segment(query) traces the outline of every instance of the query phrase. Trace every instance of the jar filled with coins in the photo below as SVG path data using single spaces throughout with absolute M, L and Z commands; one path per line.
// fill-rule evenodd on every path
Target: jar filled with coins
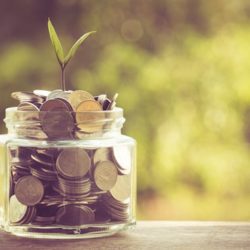
M 113 234 L 119 231 L 133 227 L 135 223 L 136 183 L 135 140 L 120 133 L 125 120 L 123 116 L 123 109 L 116 107 L 116 101 L 117 95 L 110 99 L 105 95 L 93 96 L 89 93 L 81 90 L 71 91 L 56 90 L 52 91 L 36 90 L 32 92 L 13 92 L 11 96 L 19 101 L 17 107 L 7 108 L 5 120 L 8 133 L 0 138 L 1 178 L 0 182 L 2 193 L 0 200 L 0 209 L 3 213 L 1 223 L 5 231 L 21 236 L 43 238 L 87 238 L 100 237 Z

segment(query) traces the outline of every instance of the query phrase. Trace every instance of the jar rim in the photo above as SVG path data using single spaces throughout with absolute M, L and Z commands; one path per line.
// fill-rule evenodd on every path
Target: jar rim
M 6 113 L 4 121 L 8 130 L 8 134 L 13 134 L 19 138 L 28 138 L 52 140 L 63 139 L 78 139 L 87 138 L 95 136 L 102 136 L 113 133 L 119 133 L 125 121 L 122 108 L 116 107 L 112 110 L 96 111 L 83 111 L 79 112 L 62 110 L 56 111 L 30 111 L 18 110 L 17 107 L 10 107 L 5 110 Z
M 38 111 L 40 110 L 34 111 L 30 111 L 18 110 L 17 107 L 9 107 L 5 109 L 6 116 L 11 113 L 18 113 L 22 114 L 27 113 L 46 113 L 50 112 L 49 113 L 53 112 L 58 113 L 66 113 L 77 114 L 82 113 L 84 114 L 89 113 L 96 114 L 100 113 L 109 114 L 119 114 L 123 116 L 123 109 L 119 107 L 115 107 L 115 108 L 111 110 L 93 111 L 83 111 L 79 112 L 73 111 L 64 111 L 66 110 L 60 111 Z

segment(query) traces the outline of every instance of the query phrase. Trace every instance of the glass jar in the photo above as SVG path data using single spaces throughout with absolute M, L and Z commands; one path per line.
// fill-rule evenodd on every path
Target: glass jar
M 39 238 L 92 238 L 106 236 L 133 227 L 135 223 L 136 195 L 136 143 L 134 139 L 121 134 L 121 129 L 124 123 L 123 112 L 122 108 L 116 108 L 110 111 L 80 112 L 64 112 L 20 111 L 15 108 L 7 108 L 5 122 L 9 133 L 0 137 L 0 150 L 1 156 L 0 183 L 4 196 L 0 197 L 0 208 L 3 230 L 21 236 Z

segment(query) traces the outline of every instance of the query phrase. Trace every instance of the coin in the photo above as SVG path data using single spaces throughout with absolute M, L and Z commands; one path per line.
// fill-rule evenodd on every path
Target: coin
M 15 189 L 15 194 L 18 201 L 25 205 L 29 206 L 33 206 L 39 203 L 43 197 L 44 193 L 44 188 L 42 182 L 35 177 L 30 175 L 31 176 L 25 176 L 19 179 L 16 184 Z
M 40 224 L 45 225 L 50 225 L 54 223 L 56 218 L 55 216 L 49 216 L 51 217 L 44 216 L 40 216 L 36 215 L 36 218 L 35 216 L 33 224 L 37 224 L 42 225 Z
M 120 221 L 126 221 L 129 219 L 130 213 L 130 200 L 129 198 L 123 201 L 119 201 L 112 197 L 112 196 L 109 192 L 102 197 L 102 203 L 104 211 L 111 216 L 112 219 Z
M 11 95 L 11 97 L 21 102 L 36 102 L 40 103 L 44 101 L 44 100 L 45 99 L 40 96 L 33 94 L 35 93 L 29 92 L 24 91 L 22 92 L 13 92 Z
M 104 122 L 105 121 L 103 121 L 105 117 L 104 113 L 98 111 L 102 111 L 102 107 L 101 106 L 97 101 L 93 100 L 87 100 L 82 102 L 77 106 L 76 111 L 76 120 L 78 128 L 79 128 L 84 132 L 91 133 L 99 131 L 102 129 Z
M 39 154 L 37 151 L 36 153 L 32 153 L 31 156 L 32 159 L 37 162 L 43 165 L 45 165 L 51 167 L 55 166 L 55 162 L 53 158 L 49 156 L 43 155 L 45 154 Z
M 119 209 L 117 210 L 122 210 L 126 209 L 129 205 L 130 201 L 130 198 L 124 199 L 126 200 L 120 201 L 116 200 L 110 193 L 111 192 L 107 192 L 106 194 L 102 196 L 102 200 L 106 203 L 104 204 L 108 204 L 114 208 Z
M 33 149 L 29 147 L 15 146 L 13 146 L 9 149 L 12 157 L 11 162 L 16 162 L 31 161 L 31 155 L 33 151 Z
M 89 170 L 91 162 L 89 157 L 86 151 L 82 148 L 65 148 L 59 155 L 56 162 L 56 168 L 59 173 L 66 178 L 73 179 L 81 178 L 87 174 Z
M 131 191 L 131 181 L 130 183 L 131 176 L 129 175 L 119 175 L 118 174 L 116 183 L 113 188 L 109 191 L 112 197 L 117 200 L 123 202 L 130 197 Z
M 32 175 L 36 177 L 40 180 L 42 180 L 48 182 L 52 182 L 57 181 L 57 176 L 56 172 L 52 171 L 50 171 L 42 167 L 38 167 L 37 165 L 32 165 L 30 168 L 30 172 Z
M 105 100 L 107 99 L 107 95 L 106 94 L 102 94 L 93 98 L 96 100 L 102 105 Z
M 105 191 L 109 190 L 115 185 L 117 178 L 118 172 L 117 174 L 117 169 L 114 163 L 110 161 L 101 161 L 97 163 L 97 164 L 94 171 L 94 179 L 96 184 L 98 188 Z
M 25 217 L 20 223 L 21 224 L 27 224 L 31 223 L 31 222 L 34 218 L 36 215 L 36 208 L 34 207 L 28 207 L 27 215 Z
M 59 149 L 57 148 L 37 148 L 36 151 L 39 154 L 45 155 L 46 156 L 52 159 L 53 159 L 54 163 L 59 153 Z
M 62 89 L 54 89 L 56 90 L 52 90 L 48 95 L 46 100 L 50 100 L 58 97 L 58 93 L 59 94 L 64 91 L 60 90 Z
M 120 171 L 124 174 L 129 174 L 132 166 L 132 154 L 130 149 L 128 145 L 124 145 L 120 144 L 121 145 L 117 145 L 112 148 L 113 158 L 114 160 L 117 164 Z
M 106 148 L 102 147 L 104 148 L 98 148 L 95 152 L 93 158 L 93 162 L 95 166 L 99 161 L 103 161 L 110 160 L 111 158 L 111 153 L 110 148 Z
M 56 214 L 56 221 L 58 224 L 72 226 L 78 226 L 91 223 L 94 221 L 94 214 L 93 210 L 86 206 L 80 205 L 82 206 L 69 204 L 70 205 L 66 205 L 59 208 Z
M 108 110 L 109 107 L 111 107 L 111 100 L 107 99 L 106 98 L 103 102 L 102 106 L 103 108 L 103 110 Z M 113 105 L 114 105 L 114 104 L 113 103 Z
M 96 97 L 95 96 L 95 100 L 97 100 L 102 106 L 103 110 L 107 110 L 107 109 L 110 105 L 111 104 L 111 100 L 109 100 L 106 94 L 102 94 L 100 95 Z
M 62 101 L 65 105 L 66 107 L 67 105 L 68 110 L 73 113 L 73 109 L 69 102 L 65 99 L 61 98 L 57 98 L 57 99 Z
M 12 178 L 12 183 L 13 181 L 12 186 L 13 194 L 14 192 L 14 186 L 17 181 L 22 177 L 25 176 L 30 175 L 30 171 L 23 171 L 17 170 L 13 168 L 11 172 Z
M 42 90 L 34 90 L 33 92 L 34 94 L 43 98 L 46 99 L 47 97 L 51 92 L 52 91 Z
M 24 102 L 20 103 L 17 107 L 17 110 L 22 111 L 31 111 L 29 112 L 35 111 L 33 112 L 39 111 L 39 107 L 42 105 L 39 103 Z
M 19 201 L 15 195 L 13 195 L 10 197 L 9 206 L 9 218 L 11 223 L 17 223 L 21 221 L 25 216 L 27 212 L 28 208 L 27 206 L 19 202 Z
M 107 211 L 104 211 L 103 207 L 98 207 L 96 212 L 95 215 L 95 219 L 96 223 L 109 223 L 111 220 L 110 216 L 105 212 Z
M 14 146 L 9 149 L 10 154 L 11 184 L 14 190 L 9 193 L 15 195 L 18 202 L 22 205 L 27 207 L 26 211 L 14 223 L 20 225 L 29 223 L 40 226 L 43 226 L 59 224 L 69 226 L 80 226 L 92 223 L 103 223 L 111 221 L 125 222 L 129 220 L 131 215 L 131 194 L 130 173 L 132 165 L 132 153 L 130 145 L 116 145 L 112 147 L 98 147 L 94 146 L 85 148 L 77 146 L 73 147 L 55 147 L 54 142 L 47 148 L 47 144 L 40 147 L 24 147 Z M 71 109 L 67 101 L 57 97 L 56 102 L 59 100 L 60 104 L 58 106 L 65 110 Z M 51 103 L 47 106 L 48 110 L 53 110 Z M 58 111 L 46 111 L 45 112 L 54 114 Z M 28 179 L 35 178 L 35 183 L 33 183 Z M 40 197 L 38 197 L 39 190 L 42 190 Z M 68 113 L 72 113 L 69 111 L 62 111 Z
M 61 195 L 64 199 L 65 200 L 72 200 L 70 201 L 74 200 L 74 201 L 76 200 L 81 201 L 85 199 L 89 196 L 90 192 L 83 193 L 77 194 L 79 193 L 66 193 L 65 191 L 61 190 L 57 183 L 54 183 L 52 187 L 55 192 Z
M 71 180 L 63 179 L 62 177 L 58 176 L 58 184 L 54 184 L 55 188 L 59 188 L 60 192 L 64 193 L 66 195 L 84 195 L 89 193 L 91 189 L 91 185 L 90 180 L 89 178 L 85 178 L 77 180 Z
M 15 162 L 17 161 L 11 161 L 10 164 L 11 164 L 11 168 L 13 169 L 16 168 L 14 169 L 25 170 L 29 170 L 29 168 L 32 163 L 31 161 L 23 161 L 17 162 L 19 161 Z
M 50 112 L 57 111 L 72 111 L 68 108 L 70 107 L 66 104 L 65 105 L 65 100 L 63 101 L 62 99 L 56 98 L 55 99 L 51 99 L 50 101 L 50 99 L 43 103 L 40 109 L 41 112 L 52 111 Z
M 113 97 L 110 103 L 107 108 L 107 110 L 111 110 L 115 108 L 114 107 L 116 106 L 116 100 L 118 96 L 118 93 L 116 93 Z
M 36 126 L 30 127 L 32 126 L 28 126 L 21 128 L 23 127 L 16 128 L 16 132 L 19 137 L 22 138 L 29 138 L 42 140 L 44 139 L 48 139 L 47 135 L 44 133 L 40 127 L 34 127 Z
M 129 220 L 129 217 L 130 211 L 128 207 L 126 210 L 120 211 L 116 209 L 111 206 L 107 206 L 109 207 L 106 207 L 106 212 L 110 215 L 112 219 L 114 219 L 118 221 L 123 221 L 125 222 Z
M 42 126 L 43 130 L 47 135 L 49 138 L 54 139 L 63 139 L 72 138 L 72 133 L 74 129 L 75 126 L 73 117 L 70 112 L 69 108 L 65 103 L 65 102 L 57 98 L 58 99 L 47 100 L 49 101 L 44 102 L 40 109 L 41 112 L 39 113 Z
M 20 111 L 25 111 L 22 115 L 22 120 L 25 121 L 39 121 L 39 108 L 41 104 L 37 103 L 26 102 L 22 102 L 17 106 L 17 110 Z M 24 129 L 28 129 L 30 125 L 30 124 L 23 122 L 18 128 L 20 132 L 20 128 Z M 38 124 L 35 124 L 35 126 L 38 126 Z
M 30 161 L 24 161 L 22 162 L 11 162 L 11 167 L 14 168 L 20 169 L 23 170 L 29 170 L 29 165 L 30 167 L 31 163 Z
M 68 100 L 69 94 L 70 96 L 71 91 L 64 91 L 60 89 L 56 89 L 56 90 L 51 91 L 48 95 L 46 100 L 51 100 L 57 98 L 61 98 L 67 100 Z
M 94 97 L 89 93 L 85 91 L 81 90 L 75 90 L 77 91 L 73 91 L 68 97 L 68 101 L 71 105 L 74 111 L 75 109 L 75 112 L 77 108 L 80 103 L 87 100 L 94 100 Z

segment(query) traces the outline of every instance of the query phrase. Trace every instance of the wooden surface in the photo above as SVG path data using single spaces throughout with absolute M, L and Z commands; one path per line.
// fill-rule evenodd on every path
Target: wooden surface
M 116 235 L 104 238 L 79 240 L 52 240 L 30 239 L 16 237 L 0 231 L 0 249 L 9 250 L 33 250 L 37 249 L 46 250 L 52 249 L 69 250 L 78 249 L 76 250 L 95 249 L 127 249 L 149 249 L 153 250 L 158 249 L 199 249 L 203 250 L 210 249 L 216 250 L 231 249 L 250 249 L 250 223 L 210 222 L 177 222 L 155 221 L 150 221 L 146 222 L 138 222 L 137 227 L 129 232 L 120 233 Z

